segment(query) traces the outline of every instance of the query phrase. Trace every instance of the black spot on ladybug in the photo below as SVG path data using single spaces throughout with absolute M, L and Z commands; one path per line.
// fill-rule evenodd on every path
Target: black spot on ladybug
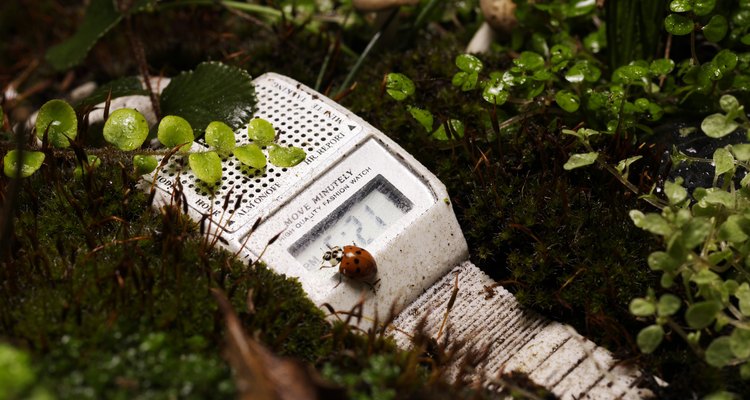
M 360 267 L 357 267 L 356 269 L 356 273 L 360 273 L 361 271 Z
M 358 250 L 354 252 L 356 253 L 354 254 L 360 255 L 363 253 L 359 250 Z
M 360 259 L 354 259 L 354 263 L 357 264 L 359 264 L 360 263 Z

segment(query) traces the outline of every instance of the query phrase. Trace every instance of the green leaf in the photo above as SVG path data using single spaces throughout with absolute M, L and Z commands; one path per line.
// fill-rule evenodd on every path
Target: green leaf
M 713 160 L 715 167 L 715 175 L 720 176 L 725 173 L 734 171 L 735 167 L 734 158 L 728 149 L 724 148 L 718 148 L 713 155 Z
M 499 79 L 489 84 L 485 85 L 482 94 L 484 100 L 491 104 L 498 105 L 502 105 L 506 102 L 509 97 L 509 91 L 504 90 L 505 84 Z
M 662 316 L 670 316 L 674 314 L 679 310 L 681 306 L 681 302 L 680 298 L 672 294 L 667 293 L 661 296 L 657 305 L 657 315 Z
M 244 70 L 215 62 L 205 62 L 198 65 L 194 71 L 184 72 L 172 79 L 161 95 L 161 110 L 163 115 L 179 115 L 188 121 L 194 131 L 194 137 L 199 137 L 211 121 L 222 121 L 235 131 L 241 128 L 251 117 L 255 101 L 254 87 L 251 76 Z
M 665 18 L 664 22 L 664 26 L 667 31 L 668 32 L 674 35 L 679 36 L 690 34 L 694 28 L 694 24 L 692 20 L 684 16 L 677 14 L 670 14 Z
M 252 140 L 260 146 L 266 146 L 272 143 L 276 137 L 276 131 L 272 124 L 267 120 L 260 118 L 254 118 L 247 124 L 247 130 L 248 138 Z
M 206 127 L 205 136 L 205 140 L 208 145 L 213 147 L 221 155 L 227 155 L 231 153 L 235 147 L 236 143 L 234 131 L 226 124 L 220 121 L 213 121 Z
M 742 315 L 747 317 L 750 316 L 750 286 L 747 282 L 743 282 L 739 287 L 734 295 L 739 301 L 739 307 Z
M 722 336 L 713 340 L 706 350 L 705 355 L 706 362 L 710 365 L 719 368 L 721 368 L 729 364 L 733 358 L 733 354 L 731 349 L 730 338 L 726 336 Z
M 727 49 L 723 49 L 713 57 L 712 63 L 721 71 L 722 75 L 724 75 L 734 70 L 738 63 L 738 56 L 733 52 Z M 721 97 L 726 97 L 734 97 L 730 95 L 725 95 Z M 726 112 L 731 112 L 729 111 L 725 109 Z M 739 104 L 736 105 L 739 107 Z
M 415 86 L 412 80 L 407 77 L 407 76 L 400 73 L 390 73 L 386 75 L 386 91 L 391 97 L 397 101 L 402 101 L 415 93 Z
M 190 149 L 190 143 L 194 140 L 193 131 L 189 122 L 181 117 L 173 115 L 166 115 L 159 124 L 157 134 L 158 140 L 164 145 L 168 147 L 174 147 L 179 145 L 183 145 L 180 150 L 182 152 L 188 152 Z
M 708 269 L 702 269 L 691 276 L 690 281 L 695 283 L 698 285 L 705 285 L 715 283 L 721 280 L 720 276 Z
M 101 159 L 94 155 L 88 155 L 84 167 L 80 164 L 77 165 L 73 172 L 74 177 L 80 179 L 85 173 L 89 173 L 90 170 L 93 171 L 101 165 Z
M 306 156 L 306 152 L 302 149 L 297 147 L 283 147 L 276 145 L 270 145 L 268 152 L 268 160 L 274 165 L 280 167 L 292 167 L 298 164 L 304 160 Z
M 476 57 L 472 55 L 468 54 L 461 54 L 456 57 L 455 62 L 456 65 L 461 71 L 469 73 L 476 73 L 480 72 L 483 68 L 483 63 Z
M 721 224 L 718 235 L 719 239 L 739 244 L 746 241 L 750 238 L 746 232 L 750 232 L 750 220 L 741 215 L 730 215 L 725 222 Z
M 647 354 L 651 353 L 659 346 L 663 339 L 664 335 L 663 328 L 659 325 L 651 325 L 641 330 L 637 336 L 637 344 L 640 349 L 642 353 Z
M 222 179 L 222 166 L 221 159 L 215 151 L 209 151 L 209 152 L 191 153 L 188 158 L 190 168 L 196 177 L 207 184 L 212 185 Z
M 631 219 L 637 227 L 659 235 L 666 236 L 670 235 L 673 231 L 666 219 L 660 215 L 655 213 L 651 213 L 645 214 L 638 210 L 632 210 L 628 213 Z
M 716 4 L 716 0 L 694 0 L 693 5 L 693 9 L 694 13 L 698 16 L 704 16 L 710 14 L 714 9 Z
M 565 79 L 569 82 L 573 83 L 577 83 L 585 81 L 591 83 L 597 82 L 601 76 L 601 70 L 589 61 L 583 60 L 584 61 L 579 61 L 568 70 L 565 75 Z
M 142 175 L 150 173 L 156 169 L 158 165 L 158 161 L 154 156 L 148 155 L 134 155 L 133 160 L 133 164 L 137 175 Z
M 649 267 L 653 270 L 658 271 L 662 271 L 660 270 L 671 272 L 676 270 L 681 264 L 680 260 L 676 259 L 665 252 L 661 251 L 657 251 L 650 254 L 647 260 Z
M 742 398 L 736 394 L 731 392 L 721 390 L 709 394 L 700 400 L 741 400 Z
M 432 113 L 430 111 L 411 106 L 407 106 L 407 109 L 414 119 L 425 129 L 427 133 L 431 133 L 433 130 L 433 125 L 434 121 Z
M 568 161 L 564 164 L 563 168 L 566 170 L 570 170 L 581 167 L 593 164 L 596 160 L 599 154 L 598 152 L 590 152 L 588 153 L 574 154 L 569 157 Z
M 644 84 L 647 77 L 648 77 L 649 69 L 645 67 L 637 65 L 627 65 L 619 67 L 615 70 L 612 76 L 612 81 L 616 83 L 633 84 Z
M 537 53 L 529 51 L 523 51 L 519 56 L 519 57 L 513 60 L 514 64 L 519 67 L 526 70 L 532 71 L 540 69 L 544 67 L 545 62 L 543 57 Z
M 649 69 L 653 74 L 658 75 L 667 75 L 673 71 L 675 64 L 673 60 L 671 59 L 660 58 L 662 59 L 657 59 L 651 62 Z
M 687 12 L 692 10 L 693 0 L 672 0 L 669 5 L 670 11 L 678 13 Z
M 730 347 L 732 352 L 734 356 L 742 359 L 746 359 L 750 357 L 750 329 L 744 329 L 740 327 L 735 327 L 730 336 Z
M 750 160 L 750 144 L 737 144 L 731 145 L 730 150 L 734 156 L 738 161 L 746 161 Z
M 650 301 L 646 299 L 642 298 L 636 298 L 631 301 L 629 305 L 629 309 L 630 313 L 638 317 L 645 317 L 652 316 L 656 312 L 656 308 L 654 304 Z
M 49 143 L 58 148 L 67 148 L 70 144 L 69 139 L 71 140 L 75 138 L 77 134 L 77 117 L 75 111 L 67 102 L 57 99 L 46 102 L 39 110 L 35 124 L 37 136 L 42 139 L 46 130 L 48 137 Z
M 688 193 L 686 189 L 681 185 L 683 179 L 679 178 L 679 180 L 675 182 L 670 181 L 666 181 L 664 185 L 664 190 L 667 197 L 671 205 L 675 205 L 680 203 L 687 198 Z
M 718 14 L 713 16 L 709 21 L 702 29 L 704 35 L 709 41 L 714 42 L 718 42 L 723 39 L 726 35 L 729 27 L 728 22 L 724 16 Z
M 135 109 L 127 108 L 123 108 L 114 111 L 109 116 L 103 127 L 103 135 L 105 140 L 123 151 L 131 151 L 141 147 L 148 135 L 149 131 L 149 127 L 147 122 L 143 115 Z
M 11 178 L 15 178 L 20 161 L 20 177 L 25 178 L 30 176 L 36 172 L 42 165 L 46 156 L 43 152 L 33 151 L 20 151 L 15 149 L 10 151 L 3 157 L 4 169 L 5 175 Z
M 720 302 L 711 300 L 712 301 L 703 301 L 692 304 L 687 310 L 685 314 L 685 318 L 689 326 L 694 329 L 702 329 L 707 327 L 715 320 L 717 315 L 723 308 L 722 304 Z
M 705 195 L 700 199 L 700 203 L 705 204 L 712 204 L 721 205 L 730 209 L 734 209 L 736 202 L 735 194 L 722 190 L 719 188 L 710 188 L 705 190 Z
M 96 105 L 105 102 L 108 96 L 112 99 L 124 96 L 133 95 L 147 95 L 148 91 L 144 89 L 140 78 L 134 76 L 117 79 L 99 87 L 86 98 L 77 103 L 77 107 L 83 107 Z
M 708 218 L 697 217 L 692 219 L 686 224 L 681 229 L 679 241 L 685 249 L 691 249 L 702 244 L 710 233 L 712 228 L 712 224 Z
M 719 138 L 726 136 L 736 130 L 740 125 L 732 120 L 728 120 L 724 114 L 716 113 L 705 117 L 701 124 L 701 129 L 708 137 Z
M 639 155 L 640 156 L 635 156 L 619 161 L 615 168 L 618 172 L 620 175 L 627 176 L 627 169 L 628 171 L 630 165 L 639 160 L 643 157 Z
M 460 71 L 453 76 L 452 80 L 452 84 L 457 87 L 459 87 L 464 91 L 469 91 L 475 89 L 477 85 L 478 79 L 478 73 L 474 72 L 466 72 Z
M 452 139 L 459 139 L 463 137 L 465 128 L 463 122 L 459 120 L 455 119 L 450 119 L 445 123 L 440 125 L 437 130 L 433 132 L 432 137 L 438 140 L 445 141 Z M 450 124 L 451 132 L 450 138 L 446 128 L 446 124 Z
M 65 41 L 52 47 L 47 51 L 46 56 L 47 61 L 57 70 L 63 70 L 74 66 L 81 62 L 95 43 L 111 29 L 120 22 L 122 16 L 114 7 L 114 2 L 110 0 L 92 0 L 86 12 L 84 19 L 76 33 L 71 37 Z
M 558 106 L 567 112 L 572 113 L 578 110 L 580 106 L 580 98 L 574 93 L 567 90 L 561 90 L 556 93 L 555 100 Z
M 750 380 L 750 362 L 746 362 L 740 366 L 740 375 L 742 379 L 746 380 Z M 730 400 L 734 400 L 738 397 L 735 397 L 735 399 L 728 399 Z
M 722 110 L 728 114 L 732 114 L 737 112 L 741 107 L 738 100 L 732 95 L 725 94 L 721 96 L 719 103 Z
M 550 61 L 552 65 L 558 65 L 567 61 L 573 58 L 573 48 L 566 44 L 555 44 L 550 50 Z
M 242 163 L 259 170 L 264 169 L 267 163 L 266 158 L 261 149 L 258 145 L 252 143 L 236 147 L 234 150 L 234 156 Z

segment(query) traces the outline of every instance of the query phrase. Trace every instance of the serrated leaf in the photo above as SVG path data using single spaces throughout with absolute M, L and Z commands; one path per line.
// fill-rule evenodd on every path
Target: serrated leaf
M 210 122 L 219 121 L 226 123 L 232 130 L 237 130 L 245 124 L 251 117 L 255 101 L 254 87 L 251 76 L 244 70 L 215 62 L 205 62 L 198 65 L 194 71 L 187 71 L 173 78 L 161 95 L 161 108 L 163 115 L 177 115 L 182 117 L 190 123 L 196 138 L 201 136 Z
M 200 180 L 211 186 L 222 179 L 222 168 L 221 159 L 216 152 L 212 151 L 207 152 L 197 153 L 191 153 L 188 158 L 190 168 L 195 176 Z
M 4 169 L 5 175 L 11 178 L 15 178 L 20 162 L 20 177 L 25 178 L 30 176 L 36 172 L 42 165 L 46 156 L 43 152 L 33 151 L 20 151 L 15 149 L 10 151 L 3 157 Z
M 35 124 L 37 136 L 42 139 L 46 132 L 48 137 L 49 143 L 58 148 L 67 148 L 70 144 L 70 140 L 74 139 L 77 135 L 77 117 L 75 112 L 71 106 L 63 100 L 55 99 L 47 102 L 39 110 Z
M 637 344 L 640 349 L 642 353 L 647 354 L 651 353 L 659 346 L 663 339 L 664 335 L 663 328 L 659 325 L 651 325 L 641 330 L 637 336 Z
M 248 138 L 252 140 L 260 146 L 265 146 L 271 144 L 276 138 L 276 131 L 272 124 L 267 120 L 260 118 L 254 118 L 247 124 L 247 130 Z
M 563 168 L 566 170 L 570 170 L 581 167 L 593 164 L 596 160 L 599 154 L 598 152 L 590 152 L 588 153 L 574 154 L 569 157 L 568 161 L 564 164 Z
M 148 155 L 135 155 L 133 158 L 133 164 L 137 175 L 142 175 L 150 173 L 156 169 L 158 165 L 158 161 L 154 156 Z
M 234 156 L 242 163 L 259 170 L 264 169 L 267 163 L 266 158 L 261 149 L 258 145 L 252 143 L 236 147 L 234 150 Z
M 415 93 L 415 86 L 412 80 L 405 75 L 400 73 L 390 73 L 386 75 L 386 83 L 385 85 L 386 91 L 391 97 L 397 101 L 402 101 Z
M 692 304 L 687 310 L 685 314 L 685 318 L 689 326 L 694 329 L 702 329 L 708 327 L 716 318 L 717 313 L 723 308 L 722 304 L 717 301 L 703 301 Z
M 270 145 L 268 152 L 268 161 L 272 164 L 279 167 L 292 167 L 298 164 L 304 160 L 306 156 L 306 152 L 302 149 L 297 147 L 283 147 L 276 145 Z
M 128 108 L 123 108 L 114 111 L 109 116 L 103 127 L 103 135 L 105 140 L 114 145 L 119 149 L 125 151 L 131 151 L 141 147 L 148 135 L 149 131 L 149 127 L 145 118 L 141 113 L 134 109 Z
M 57 70 L 63 70 L 74 66 L 81 62 L 95 43 L 111 29 L 120 22 L 122 16 L 114 7 L 114 2 L 110 0 L 92 0 L 86 12 L 84 19 L 76 33 L 71 37 L 65 41 L 52 47 L 47 51 L 46 56 L 47 61 Z

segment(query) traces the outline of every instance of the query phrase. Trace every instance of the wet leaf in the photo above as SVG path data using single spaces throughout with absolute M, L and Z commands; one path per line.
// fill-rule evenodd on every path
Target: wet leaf
M 41 140 L 47 130 L 49 143 L 58 148 L 67 148 L 70 144 L 69 139 L 71 140 L 75 138 L 77 134 L 77 117 L 72 107 L 65 101 L 56 99 L 49 101 L 42 106 L 38 113 L 35 126 L 37 135 Z
M 155 170 L 158 165 L 158 161 L 154 156 L 148 155 L 135 155 L 133 158 L 133 164 L 137 175 L 141 175 L 150 173 Z
M 556 104 L 566 112 L 572 113 L 578 110 L 580 106 L 580 98 L 574 93 L 567 90 L 561 90 L 556 93 L 555 100 Z
M 690 34 L 693 31 L 694 25 L 692 20 L 684 16 L 677 14 L 670 14 L 665 18 L 664 23 L 665 29 L 670 33 L 678 36 Z
M 703 16 L 707 15 L 713 11 L 716 5 L 716 0 L 694 0 L 693 5 L 693 10 L 695 14 L 699 16 Z
M 254 88 L 251 77 L 245 70 L 215 62 L 205 62 L 198 65 L 194 71 L 187 71 L 173 78 L 161 95 L 161 109 L 163 115 L 177 115 L 187 120 L 194 131 L 194 137 L 199 137 L 211 121 L 220 121 L 226 124 L 233 130 L 238 130 L 250 119 L 255 101 Z
M 233 150 L 236 144 L 235 135 L 232 129 L 224 123 L 220 121 L 213 121 L 206 127 L 205 136 L 205 140 L 208 145 L 213 147 L 219 154 L 226 155 L 230 154 Z
M 709 21 L 702 29 L 704 36 L 710 41 L 714 42 L 718 42 L 723 39 L 726 35 L 728 31 L 729 26 L 726 18 L 721 15 L 714 15 Z
M 189 122 L 181 117 L 173 115 L 166 115 L 159 124 L 157 134 L 158 140 L 164 145 L 168 147 L 173 147 L 185 144 L 180 150 L 182 152 L 188 152 L 190 149 L 190 143 L 194 140 L 193 131 Z
M 537 53 L 529 51 L 523 51 L 519 57 L 513 60 L 514 64 L 519 67 L 528 70 L 532 71 L 540 69 L 545 66 L 545 61 L 543 57 Z
M 149 131 L 149 127 L 147 122 L 143 115 L 135 109 L 127 108 L 123 108 L 114 111 L 110 114 L 103 128 L 103 135 L 105 140 L 123 151 L 131 151 L 141 147 L 148 135 Z
M 247 130 L 248 138 L 252 140 L 260 146 L 265 146 L 271 144 L 276 138 L 276 131 L 272 124 L 267 120 L 259 118 L 254 118 L 247 124 Z
M 693 0 L 672 0 L 669 5 L 670 11 L 679 13 L 691 11 L 692 10 Z
M 196 177 L 207 184 L 212 185 L 221 180 L 222 174 L 222 167 L 221 160 L 217 153 L 213 151 L 197 153 L 189 154 L 188 160 L 190 168 Z
M 598 157 L 599 153 L 597 152 L 588 152 L 590 153 L 575 154 L 571 155 L 568 160 L 563 167 L 566 170 L 570 170 L 581 167 L 593 164 Z
M 268 150 L 268 161 L 272 164 L 279 167 L 292 167 L 298 164 L 304 160 L 306 156 L 306 152 L 302 149 L 297 147 L 284 147 L 277 145 L 271 145 Z
M 242 163 L 259 170 L 264 169 L 267 163 L 266 158 L 260 147 L 253 143 L 239 146 L 234 149 L 234 156 Z
M 657 75 L 666 75 L 672 72 L 675 66 L 675 62 L 671 59 L 667 59 L 661 58 L 663 59 L 657 59 L 651 62 L 649 69 L 651 72 Z
M 390 73 L 386 75 L 386 91 L 394 100 L 401 101 L 414 94 L 415 88 L 413 81 L 406 76 L 400 73 Z
M 8 152 L 3 159 L 5 175 L 11 178 L 15 178 L 19 162 L 21 163 L 20 177 L 25 178 L 35 173 L 42 165 L 46 156 L 43 152 L 33 151 L 20 151 L 15 149 Z
M 456 57 L 455 62 L 456 65 L 461 71 L 469 73 L 476 73 L 480 72 L 483 68 L 483 64 L 481 60 L 474 56 L 469 54 L 461 54 Z

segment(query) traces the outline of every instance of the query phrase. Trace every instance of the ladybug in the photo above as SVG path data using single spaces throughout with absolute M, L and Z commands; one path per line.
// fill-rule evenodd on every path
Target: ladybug
M 355 245 L 347 245 L 342 248 L 338 246 L 333 247 L 322 256 L 323 264 L 320 269 L 326 268 L 339 267 L 339 282 L 336 286 L 340 284 L 342 275 L 368 284 L 374 292 L 373 283 L 369 282 L 369 279 L 375 276 L 377 272 L 377 265 L 375 259 L 369 251 Z M 325 266 L 326 261 L 331 265 Z

